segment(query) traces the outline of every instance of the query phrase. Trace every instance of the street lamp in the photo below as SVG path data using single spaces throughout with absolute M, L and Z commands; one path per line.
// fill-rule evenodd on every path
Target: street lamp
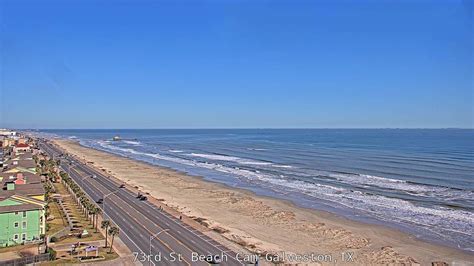
M 164 232 L 171 230 L 169 229 L 164 229 L 155 234 L 150 236 L 149 243 L 149 252 L 148 256 L 149 264 L 151 266 L 151 260 L 150 258 L 152 250 L 151 249 L 151 241 L 155 238 L 160 234 Z
M 76 165 L 71 162 L 69 162 L 68 167 L 68 174 L 72 179 L 72 171 L 71 173 L 72 168 L 76 167 Z
M 105 201 L 108 196 L 110 196 L 115 193 L 121 190 L 118 189 L 116 190 L 111 192 L 105 195 L 102 200 L 103 206 L 104 215 L 107 216 L 106 211 L 106 201 Z
M 81 184 L 83 189 L 85 189 L 84 183 L 84 179 L 88 178 L 90 176 L 84 176 L 86 177 L 82 177 L 81 180 Z

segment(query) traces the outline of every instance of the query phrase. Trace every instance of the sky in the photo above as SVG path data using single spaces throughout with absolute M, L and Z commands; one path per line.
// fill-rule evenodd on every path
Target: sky
M 473 1 L 254 1 L 143 1 L 50 1 L 0 0 L 0 127 L 21 128 L 417 128 L 474 127 L 473 40 Z

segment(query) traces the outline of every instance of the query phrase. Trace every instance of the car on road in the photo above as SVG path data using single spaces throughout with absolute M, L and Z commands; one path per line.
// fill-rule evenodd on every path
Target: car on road
M 122 184 L 118 187 L 121 188 L 125 188 L 125 184 Z
M 97 178 L 97 176 L 96 175 L 92 175 L 91 178 Z
M 139 198 L 139 199 L 143 201 L 146 201 L 147 199 L 147 197 L 143 195 Z
M 102 199 L 98 199 L 96 202 L 96 203 L 101 204 L 103 203 L 103 199 L 101 198 Z

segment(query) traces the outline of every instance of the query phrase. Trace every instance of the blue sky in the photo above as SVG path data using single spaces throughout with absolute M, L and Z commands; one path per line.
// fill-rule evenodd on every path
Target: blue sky
M 457 127 L 470 128 L 474 127 L 473 70 L 473 1 L 197 1 L 22 1 L 0 0 L 1 47 L 0 127 L 33 128 L 214 128 L 313 127 L 317 128 L 430 127 Z

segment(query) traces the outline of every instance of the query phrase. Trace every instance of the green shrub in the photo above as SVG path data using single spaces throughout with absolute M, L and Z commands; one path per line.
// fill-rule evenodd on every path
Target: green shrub
M 49 247 L 48 252 L 50 255 L 50 260 L 55 260 L 56 258 L 57 253 L 54 249 L 50 248 Z

